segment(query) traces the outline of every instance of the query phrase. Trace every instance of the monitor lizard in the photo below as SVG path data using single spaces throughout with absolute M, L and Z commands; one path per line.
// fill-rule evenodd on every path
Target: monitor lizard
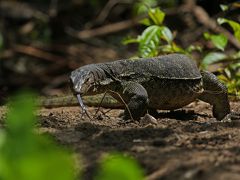
M 219 81 L 215 75 L 207 71 L 199 70 L 194 60 L 183 54 L 170 54 L 152 58 L 126 59 L 103 63 L 85 65 L 71 72 L 70 79 L 72 91 L 77 98 L 71 101 L 67 101 L 75 104 L 79 103 L 83 110 L 86 111 L 84 104 L 96 106 L 101 102 L 100 98 L 90 98 L 94 95 L 108 92 L 113 98 L 107 96 L 107 99 L 103 100 L 102 106 L 110 108 L 121 108 L 125 107 L 124 115 L 124 119 L 132 119 L 136 120 L 145 115 L 148 109 L 155 110 L 159 109 L 164 110 L 172 110 L 180 108 L 198 99 L 213 105 L 212 112 L 214 117 L 218 120 L 230 119 L 239 115 L 230 111 L 227 89 L 225 85 Z

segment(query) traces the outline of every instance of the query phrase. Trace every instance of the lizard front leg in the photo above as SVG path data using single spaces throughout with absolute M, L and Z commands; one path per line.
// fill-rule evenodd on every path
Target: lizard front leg
M 126 107 L 125 109 L 123 118 L 126 120 L 131 118 L 131 116 L 135 120 L 139 120 L 146 112 L 148 105 L 148 95 L 146 90 L 141 84 L 134 82 L 124 82 L 126 83 L 122 83 L 123 91 L 121 94 L 122 94 L 123 98 L 126 102 L 128 107 L 128 109 Z M 129 108 L 131 115 L 130 117 L 130 115 L 128 110 Z

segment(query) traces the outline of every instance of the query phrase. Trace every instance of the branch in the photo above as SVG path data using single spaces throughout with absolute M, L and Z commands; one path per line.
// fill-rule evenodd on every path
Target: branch
M 192 12 L 195 17 L 196 17 L 199 22 L 209 29 L 217 33 L 221 33 L 225 35 L 228 39 L 230 43 L 234 46 L 236 47 L 234 48 L 240 49 L 240 43 L 229 31 L 224 28 L 220 26 L 216 23 L 216 20 L 212 19 L 202 7 L 198 6 L 194 3 L 189 4 L 183 5 L 182 10 L 183 11 Z
M 80 31 L 79 32 L 71 28 L 67 28 L 66 31 L 66 33 L 70 35 L 79 39 L 85 39 L 97 36 L 103 36 L 103 35 L 112 33 L 117 32 L 122 30 L 127 29 L 136 25 L 137 25 L 140 18 L 134 18 L 136 19 L 132 19 L 119 22 L 111 24 L 106 25 L 95 29 L 92 29 Z
M 56 55 L 44 51 L 31 46 L 21 45 L 16 45 L 13 47 L 13 51 L 24 54 L 35 57 L 48 61 L 57 63 L 58 64 L 62 64 L 66 62 L 66 59 Z

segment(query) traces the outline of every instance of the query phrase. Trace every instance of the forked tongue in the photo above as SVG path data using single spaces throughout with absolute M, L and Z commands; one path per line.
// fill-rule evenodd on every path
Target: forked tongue
M 83 114 L 84 112 L 91 121 L 92 119 L 88 112 L 86 107 L 83 103 L 83 101 L 80 95 L 81 94 L 77 94 L 77 98 L 81 108 L 82 108 Z

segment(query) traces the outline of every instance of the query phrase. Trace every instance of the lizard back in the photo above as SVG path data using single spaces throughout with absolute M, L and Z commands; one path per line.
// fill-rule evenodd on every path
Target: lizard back
M 166 55 L 153 58 L 144 58 L 133 60 L 120 60 L 112 62 L 107 63 L 99 64 L 100 66 L 104 66 L 103 69 L 106 69 L 110 74 L 119 79 L 135 80 L 139 78 L 142 79 L 150 77 L 153 77 L 161 79 L 186 79 L 184 80 L 191 79 L 201 79 L 201 75 L 199 71 L 195 62 L 186 55 L 176 54 L 169 54 L 171 55 Z

